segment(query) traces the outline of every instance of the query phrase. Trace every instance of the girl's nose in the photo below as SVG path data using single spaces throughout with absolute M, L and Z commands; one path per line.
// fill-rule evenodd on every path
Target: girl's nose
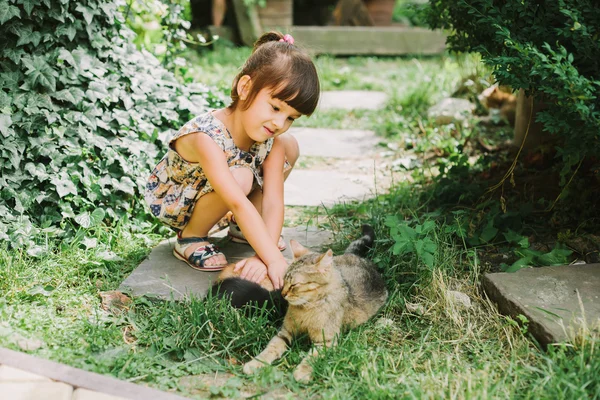
M 278 116 L 274 118 L 273 123 L 276 129 L 281 129 L 285 124 L 286 117 L 284 116 Z

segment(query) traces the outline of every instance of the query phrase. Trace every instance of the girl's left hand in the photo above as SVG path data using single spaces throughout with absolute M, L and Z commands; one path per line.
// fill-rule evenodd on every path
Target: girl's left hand
M 237 262 L 234 271 L 236 272 L 242 269 L 240 276 L 242 278 L 256 283 L 260 283 L 267 275 L 267 267 L 258 256 L 253 256 Z

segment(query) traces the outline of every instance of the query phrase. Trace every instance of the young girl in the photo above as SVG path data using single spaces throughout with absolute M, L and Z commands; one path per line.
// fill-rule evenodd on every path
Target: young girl
M 285 133 L 296 119 L 303 115 L 311 115 L 317 106 L 320 90 L 316 69 L 310 58 L 295 45 L 292 37 L 275 32 L 263 34 L 256 42 L 252 53 L 234 80 L 231 93 L 232 102 L 228 107 L 208 112 L 189 121 L 170 139 L 168 152 L 154 169 L 147 182 L 145 196 L 153 215 L 177 231 L 177 240 L 173 254 L 195 269 L 203 271 L 219 271 L 227 264 L 224 255 L 207 239 L 208 232 L 228 211 L 232 212 L 235 223 L 230 229 L 230 235 L 251 245 L 257 255 L 237 263 L 236 270 L 242 269 L 241 277 L 258 283 L 268 275 L 275 288 L 282 288 L 287 263 L 280 251 L 286 244 L 281 240 L 284 212 L 283 183 L 299 155 L 297 140 Z

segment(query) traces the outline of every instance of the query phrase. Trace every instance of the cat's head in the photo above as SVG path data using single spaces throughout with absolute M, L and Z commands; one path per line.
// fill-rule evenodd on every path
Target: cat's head
M 333 251 L 330 249 L 324 253 L 315 253 L 306 248 L 294 240 L 289 240 L 294 257 L 293 261 L 289 266 L 284 278 L 284 285 L 282 291 L 282 296 L 292 305 L 304 305 L 321 299 L 327 292 L 322 289 L 329 284 L 333 266 Z

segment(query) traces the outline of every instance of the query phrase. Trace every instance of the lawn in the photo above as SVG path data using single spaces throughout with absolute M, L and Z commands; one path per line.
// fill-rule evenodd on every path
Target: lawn
M 469 88 L 490 85 L 489 71 L 482 67 L 477 56 L 446 56 L 418 58 L 318 57 L 316 62 L 324 90 L 362 89 L 386 91 L 390 100 L 382 110 L 353 112 L 320 112 L 308 119 L 299 119 L 298 126 L 373 129 L 389 148 L 415 154 L 433 169 L 419 167 L 408 172 L 411 179 L 398 184 L 389 192 L 362 204 L 343 204 L 327 209 L 294 209 L 286 220 L 288 225 L 315 223 L 335 231 L 335 250 L 340 252 L 364 221 L 374 225 L 379 239 L 372 255 L 384 275 L 390 291 L 389 302 L 372 321 L 341 336 L 339 346 L 325 351 L 316 363 L 314 381 L 306 386 L 294 382 L 291 372 L 310 347 L 306 340 L 298 340 L 280 362 L 253 377 L 242 376 L 241 364 L 260 351 L 278 329 L 267 313 L 248 316 L 212 299 L 159 302 L 139 297 L 123 310 L 104 310 L 99 293 L 114 290 L 163 237 L 154 226 L 94 226 L 70 243 L 58 244 L 38 259 L 16 250 L 0 249 L 0 345 L 70 365 L 195 398 L 217 397 L 312 398 L 342 399 L 425 398 L 600 398 L 598 337 L 584 337 L 571 344 L 541 350 L 527 332 L 527 321 L 500 316 L 478 286 L 483 273 L 499 267 L 486 261 L 486 253 L 502 251 L 512 255 L 512 249 L 491 244 L 467 242 L 459 220 L 467 211 L 449 207 L 439 199 L 467 198 L 478 193 L 470 186 L 455 187 L 435 177 L 454 167 L 479 175 L 492 161 L 477 154 L 475 146 L 463 151 L 476 135 L 493 144 L 502 144 L 511 130 L 501 125 L 485 131 L 475 125 L 438 127 L 426 117 L 427 107 L 456 92 L 468 98 Z M 232 77 L 250 50 L 218 45 L 213 52 L 189 53 L 190 67 L 182 72 L 183 78 L 216 87 L 224 102 Z M 405 224 L 420 233 L 413 240 L 414 251 L 394 252 L 394 245 L 402 239 L 392 225 Z M 457 291 L 470 297 L 468 304 L 456 300 Z M 427 254 L 416 250 L 422 243 L 431 243 Z

